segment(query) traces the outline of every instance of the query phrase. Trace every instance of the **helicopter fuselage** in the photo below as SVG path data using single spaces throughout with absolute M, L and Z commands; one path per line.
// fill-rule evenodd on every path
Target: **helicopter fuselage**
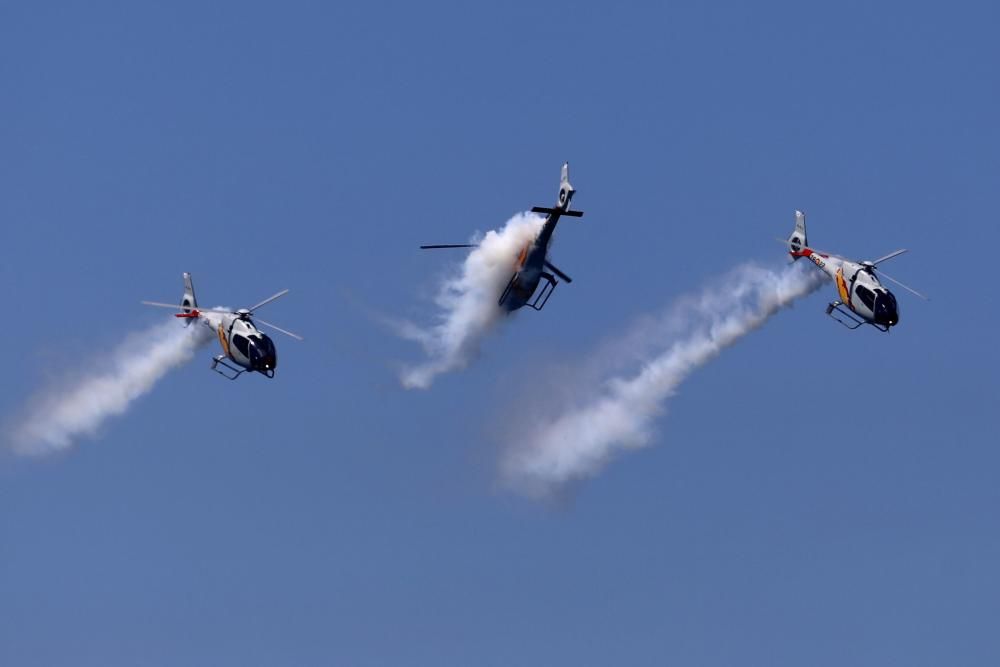
M 544 271 L 549 245 L 554 231 L 561 214 L 557 212 L 549 215 L 537 237 L 522 248 L 518 256 L 515 266 L 515 273 L 512 279 L 507 293 L 501 304 L 504 309 L 509 312 L 519 309 L 529 303 L 538 288 L 539 283 L 544 275 L 548 278 L 548 274 Z
M 198 312 L 198 320 L 213 331 L 216 335 L 225 357 L 245 370 L 259 372 L 269 377 L 273 376 L 276 365 L 276 350 L 272 340 L 255 326 L 248 314 L 239 312 L 235 313 Z
M 141 301 L 144 305 L 180 310 L 173 315 L 186 321 L 186 325 L 206 326 L 217 337 L 223 353 L 214 357 L 211 368 L 228 379 L 234 380 L 246 371 L 255 371 L 273 379 L 276 366 L 276 352 L 274 344 L 270 338 L 258 329 L 252 318 L 256 310 L 287 294 L 289 290 L 285 289 L 250 307 L 233 311 L 227 308 L 200 308 L 195 297 L 192 275 L 186 271 L 183 275 L 184 289 L 179 305 L 161 302 Z M 260 319 L 260 324 L 302 341 L 301 336 Z
M 807 247 L 792 253 L 793 257 L 803 257 L 809 260 L 829 276 L 837 288 L 839 303 L 830 305 L 845 305 L 854 313 L 869 323 L 887 329 L 898 324 L 899 318 L 897 301 L 892 292 L 882 285 L 875 274 L 870 264 L 855 262 L 817 252 Z
M 570 210 L 570 206 L 575 190 L 568 180 L 568 162 L 562 166 L 558 197 L 555 207 L 533 207 L 532 212 L 545 214 L 546 218 L 541 229 L 536 237 L 522 248 L 515 263 L 515 272 L 499 300 L 499 305 L 507 311 L 511 312 L 527 305 L 539 310 L 543 307 L 552 291 L 558 283 L 554 275 L 544 269 L 548 268 L 568 282 L 572 282 L 569 278 L 547 261 L 548 252 L 552 237 L 558 223 L 562 216 L 580 217 L 584 213 Z M 540 283 L 543 278 L 547 281 L 541 292 L 536 295 Z

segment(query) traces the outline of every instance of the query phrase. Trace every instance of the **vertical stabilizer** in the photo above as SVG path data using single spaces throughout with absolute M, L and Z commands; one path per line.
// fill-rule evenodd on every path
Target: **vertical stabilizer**
M 583 211 L 577 211 L 569 210 L 570 203 L 575 191 L 569 180 L 569 163 L 565 162 L 561 169 L 560 186 L 557 203 L 554 208 L 536 206 L 531 209 L 532 212 L 554 216 L 582 217 Z
M 568 209 L 575 190 L 570 183 L 569 178 L 569 163 L 565 162 L 561 169 L 561 173 L 559 197 L 557 206 L 562 209 Z
M 801 211 L 795 210 L 795 228 L 788 240 L 789 249 L 794 259 L 799 259 L 798 253 L 804 248 L 808 246 L 805 221 L 805 214 Z
M 190 273 L 183 273 L 184 287 L 184 291 L 180 305 L 183 311 L 188 314 L 198 307 L 193 286 L 193 281 Z M 191 320 L 187 320 L 188 325 Z

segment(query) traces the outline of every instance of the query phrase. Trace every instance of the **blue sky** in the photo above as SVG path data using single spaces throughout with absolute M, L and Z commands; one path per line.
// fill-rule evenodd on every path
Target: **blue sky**
M 989 294 L 1000 142 L 994 3 L 688 3 L 665 6 L 517 2 L 500 4 L 150 3 L 27 4 L 0 8 L 0 150 L 7 306 L 2 416 L 13 420 L 34 390 L 88 371 L 116 341 L 165 318 L 137 301 L 178 299 L 183 271 L 192 271 L 201 302 L 246 306 L 286 286 L 293 292 L 261 315 L 308 337 L 278 340 L 279 376 L 226 382 L 210 372 L 207 349 L 73 452 L 42 461 L 0 457 L 0 663 L 23 665 L 217 665 L 994 664 L 1000 656 L 1000 540 L 997 531 L 997 314 Z M 794 208 L 806 209 L 814 245 L 862 259 L 909 247 L 887 270 L 933 298 L 928 304 L 901 293 L 901 324 L 888 335 L 846 331 L 822 315 L 832 287 L 786 311 L 687 380 L 658 423 L 655 446 L 627 455 L 558 501 L 537 502 L 509 493 L 496 480 L 504 424 L 544 408 L 550 379 L 629 327 L 745 260 L 783 263 L 775 237 L 789 233 Z M 556 194 L 559 164 L 569 159 L 583 219 L 560 226 L 552 256 L 572 278 L 541 313 L 521 313 L 495 336 L 474 365 L 420 393 L 399 389 L 395 371 L 421 353 L 379 324 L 379 316 L 428 317 L 434 289 L 459 258 L 417 252 L 420 242 L 461 242 Z

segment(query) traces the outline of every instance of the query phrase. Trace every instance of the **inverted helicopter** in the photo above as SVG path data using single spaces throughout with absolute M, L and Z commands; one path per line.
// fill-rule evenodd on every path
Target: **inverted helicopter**
M 899 311 L 897 301 L 891 291 L 882 285 L 876 272 L 878 265 L 908 251 L 900 249 L 872 261 L 856 262 L 834 254 L 819 251 L 808 246 L 804 212 L 795 211 L 795 229 L 786 242 L 793 261 L 805 257 L 826 273 L 834 282 L 837 288 L 839 299 L 828 304 L 826 314 L 839 323 L 852 330 L 866 324 L 886 333 L 899 322 Z M 928 300 L 926 296 L 888 275 L 879 268 L 881 276 L 923 299 Z
M 186 326 L 196 321 L 205 325 L 217 335 L 223 353 L 214 357 L 211 369 L 233 381 L 245 372 L 256 372 L 273 379 L 277 362 L 275 345 L 272 340 L 257 328 L 251 317 L 256 310 L 288 293 L 288 289 L 283 290 L 249 308 L 244 308 L 234 311 L 218 308 L 203 309 L 198 306 L 194 291 L 191 274 L 185 272 L 183 276 L 184 282 L 184 292 L 179 305 L 158 302 L 142 301 L 144 305 L 181 310 L 174 317 L 185 319 Z M 259 319 L 258 323 L 299 340 L 304 340 L 301 336 Z
M 558 199 L 554 208 L 533 206 L 531 212 L 547 215 L 541 230 L 535 238 L 523 246 L 515 260 L 513 275 L 498 299 L 498 305 L 509 312 L 527 306 L 539 311 L 544 307 L 558 283 L 556 275 L 568 284 L 573 280 L 547 259 L 548 249 L 554 231 L 561 217 L 582 217 L 584 212 L 569 209 L 571 200 L 576 191 L 569 182 L 569 162 L 562 166 Z M 420 245 L 422 249 L 476 248 L 478 244 L 437 244 L 433 245 Z M 539 290 L 539 285 L 544 278 L 545 282 Z

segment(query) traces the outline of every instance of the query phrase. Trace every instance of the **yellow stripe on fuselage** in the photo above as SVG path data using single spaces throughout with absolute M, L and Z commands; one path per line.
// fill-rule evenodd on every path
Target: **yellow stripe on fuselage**
M 843 275 L 843 268 L 839 268 L 835 276 L 836 283 L 841 301 L 846 305 L 851 306 L 849 290 Z
M 223 324 L 220 323 L 218 330 L 218 336 L 220 344 L 223 350 L 227 357 L 230 356 L 229 346 L 227 337 L 224 330 Z

